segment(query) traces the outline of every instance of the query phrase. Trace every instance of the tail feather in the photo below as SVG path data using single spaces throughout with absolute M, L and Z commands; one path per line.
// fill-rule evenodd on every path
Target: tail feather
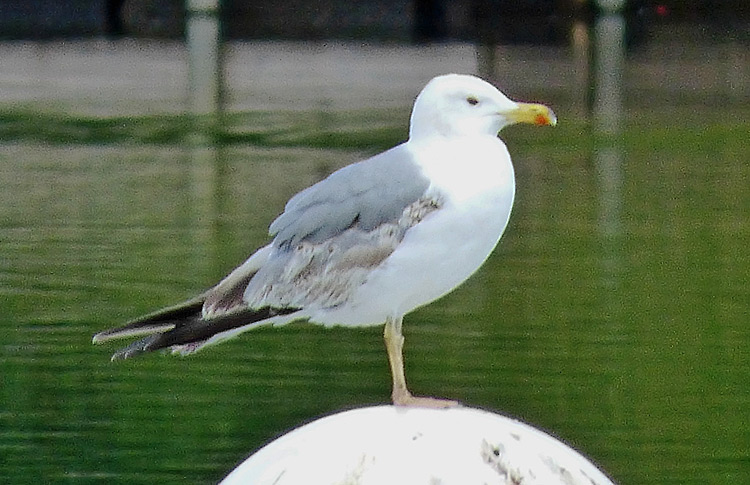
M 159 337 L 159 334 L 154 334 L 134 342 L 127 346 L 116 351 L 111 358 L 112 361 L 127 359 L 148 351 L 149 346 Z

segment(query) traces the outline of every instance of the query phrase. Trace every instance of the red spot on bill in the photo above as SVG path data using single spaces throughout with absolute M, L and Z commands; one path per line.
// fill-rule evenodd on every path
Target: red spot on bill
M 548 125 L 549 121 L 547 117 L 542 114 L 537 114 L 534 121 L 536 125 Z

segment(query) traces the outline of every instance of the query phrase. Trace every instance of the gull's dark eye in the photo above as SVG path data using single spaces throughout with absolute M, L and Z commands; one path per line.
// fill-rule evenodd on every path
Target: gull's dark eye
M 475 106 L 479 104 L 479 100 L 475 97 L 474 96 L 470 96 L 466 98 L 467 103 L 473 106 Z

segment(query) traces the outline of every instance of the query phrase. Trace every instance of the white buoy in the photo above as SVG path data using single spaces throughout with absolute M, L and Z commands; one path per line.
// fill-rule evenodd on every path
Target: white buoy
M 379 406 L 352 410 L 319 419 L 287 433 L 259 450 L 242 463 L 222 481 L 221 485 L 253 484 L 258 485 L 400 485 L 483 485 L 488 484 L 559 485 L 613 485 L 612 481 L 594 465 L 570 447 L 541 431 L 513 419 L 481 410 L 464 407 L 445 409 L 405 408 L 390 406 Z

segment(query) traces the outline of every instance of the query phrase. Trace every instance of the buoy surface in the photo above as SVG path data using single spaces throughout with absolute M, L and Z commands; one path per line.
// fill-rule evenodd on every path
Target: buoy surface
M 423 485 L 511 485 L 612 485 L 612 481 L 585 457 L 564 443 L 537 429 L 516 420 L 486 411 L 467 407 L 437 409 L 380 406 L 350 410 L 322 418 L 295 429 L 266 445 L 244 461 L 222 481 L 221 485 L 255 484 L 260 485 L 391 485 L 396 484 Z

